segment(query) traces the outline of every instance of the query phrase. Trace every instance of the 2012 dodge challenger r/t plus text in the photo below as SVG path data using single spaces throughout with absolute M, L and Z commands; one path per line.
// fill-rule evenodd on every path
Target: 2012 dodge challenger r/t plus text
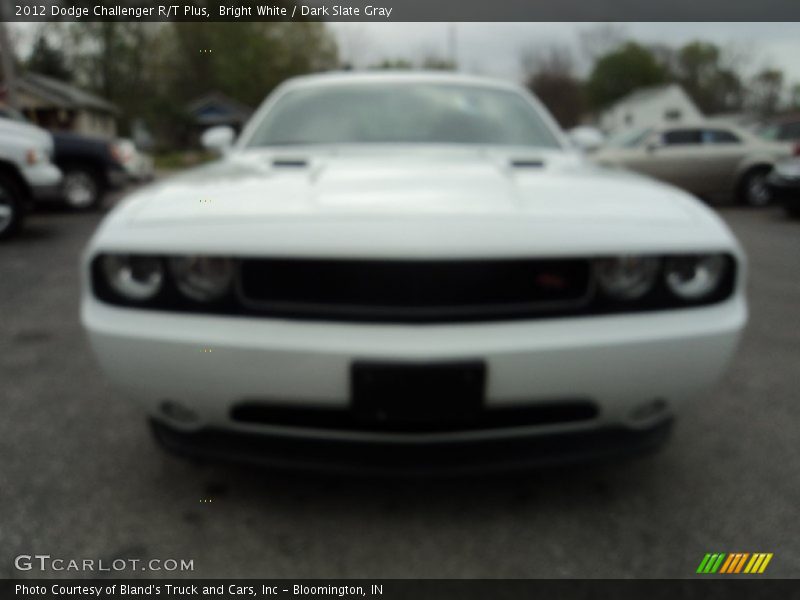
M 746 321 L 744 257 L 736 240 L 716 214 L 685 192 L 634 174 L 595 167 L 571 149 L 554 121 L 531 95 L 511 84 L 455 74 L 323 74 L 290 80 L 269 96 L 237 139 L 224 127 L 207 131 L 203 141 L 223 153 L 222 159 L 132 194 L 107 216 L 84 252 L 82 318 L 102 369 L 121 391 L 144 406 L 158 440 L 175 453 L 287 465 L 426 471 L 483 469 L 613 457 L 654 447 L 665 439 L 682 402 L 698 401 L 723 372 Z

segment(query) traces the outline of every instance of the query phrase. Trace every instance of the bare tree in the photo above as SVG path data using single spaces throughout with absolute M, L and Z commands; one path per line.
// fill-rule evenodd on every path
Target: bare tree
M 15 59 L 6 28 L 6 12 L 9 6 L 6 2 L 0 2 L 0 65 L 2 69 L 3 82 L 5 87 L 5 100 L 7 104 L 13 108 L 16 108 L 15 82 Z
M 584 60 L 590 64 L 594 63 L 600 57 L 614 50 L 623 44 L 627 38 L 625 27 L 619 24 L 611 23 L 603 23 L 581 30 L 578 35 L 580 47 Z
M 529 47 L 522 55 L 522 65 L 526 75 L 526 84 L 539 98 L 563 127 L 567 128 L 572 127 L 579 123 L 585 108 L 585 101 L 582 84 L 575 75 L 575 61 L 571 51 L 566 45 L 552 45 L 548 46 Z

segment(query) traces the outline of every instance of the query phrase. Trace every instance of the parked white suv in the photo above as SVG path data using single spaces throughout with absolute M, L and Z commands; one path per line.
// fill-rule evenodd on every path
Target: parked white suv
M 45 130 L 35 126 L 0 117 L 0 239 L 10 236 L 19 227 L 26 205 L 35 200 L 51 197 L 59 193 L 62 173 L 51 161 L 53 150 L 53 141 L 51 135 Z

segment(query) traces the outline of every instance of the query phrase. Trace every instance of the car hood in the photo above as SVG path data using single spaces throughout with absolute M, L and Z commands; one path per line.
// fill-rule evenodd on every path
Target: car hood
M 50 133 L 46 130 L 34 125 L 5 118 L 0 118 L 0 135 L 6 137 L 11 136 L 21 138 L 28 138 L 33 143 L 40 147 L 46 148 L 52 150 L 53 144 L 53 139 Z
M 538 229 L 541 241 L 554 233 L 581 235 L 580 228 L 603 229 L 615 236 L 637 230 L 640 235 L 653 227 L 685 232 L 717 222 L 697 202 L 683 192 L 636 175 L 602 169 L 571 153 L 520 149 L 421 148 L 367 149 L 362 148 L 239 152 L 219 162 L 187 172 L 132 196 L 110 220 L 118 229 L 137 230 L 139 239 L 165 237 L 154 231 L 169 227 L 179 232 L 175 236 L 198 235 L 197 227 L 213 227 L 214 233 L 205 240 L 209 245 L 223 236 L 232 245 L 250 237 L 271 233 L 271 240 L 296 235 L 308 242 L 309 236 L 336 237 L 336 248 L 359 243 L 366 236 L 374 246 L 391 239 L 405 238 L 406 245 L 416 239 L 424 247 L 431 248 L 428 236 L 466 236 L 474 246 L 482 238 L 522 229 L 528 239 Z M 194 234 L 184 233 L 194 227 Z

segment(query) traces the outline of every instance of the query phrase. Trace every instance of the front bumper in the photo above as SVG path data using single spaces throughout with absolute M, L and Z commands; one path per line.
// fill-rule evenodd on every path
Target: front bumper
M 276 468 L 320 470 L 363 475 L 397 474 L 414 476 L 475 474 L 609 461 L 630 457 L 656 450 L 669 439 L 672 427 L 672 418 L 666 418 L 643 429 L 610 426 L 583 431 L 455 442 L 432 442 L 424 440 L 399 444 L 391 441 L 338 440 L 232 432 L 220 429 L 208 429 L 197 432 L 183 432 L 151 419 L 151 426 L 155 437 L 166 450 L 184 458 L 222 460 Z
M 31 192 L 31 197 L 34 202 L 49 201 L 57 199 L 61 196 L 61 192 L 62 172 L 54 165 L 50 163 L 40 163 L 24 170 L 23 174 Z
M 675 409 L 713 384 L 720 377 L 734 350 L 748 314 L 744 298 L 738 293 L 726 301 L 706 307 L 630 315 L 439 325 L 387 325 L 293 321 L 289 320 L 166 313 L 113 307 L 98 301 L 86 291 L 82 301 L 82 319 L 97 357 L 106 374 L 126 395 L 142 404 L 150 416 L 188 435 L 189 446 L 203 446 L 222 432 L 279 438 L 283 440 L 378 444 L 390 443 L 407 449 L 416 444 L 454 444 L 497 441 L 511 444 L 542 436 L 592 435 L 609 430 L 643 432 L 659 424 L 670 411 L 642 414 L 641 408 L 655 403 Z M 398 433 L 317 427 L 311 420 L 280 424 L 234 418 L 243 403 L 288 407 L 301 414 L 308 409 L 347 411 L 351 408 L 351 365 L 359 360 L 418 363 L 479 360 L 487 366 L 484 405 L 486 411 L 554 405 L 582 398 L 597 408 L 596 416 L 578 421 L 533 421 L 499 427 L 430 433 Z M 178 403 L 195 413 L 191 422 L 170 421 L 164 403 Z

